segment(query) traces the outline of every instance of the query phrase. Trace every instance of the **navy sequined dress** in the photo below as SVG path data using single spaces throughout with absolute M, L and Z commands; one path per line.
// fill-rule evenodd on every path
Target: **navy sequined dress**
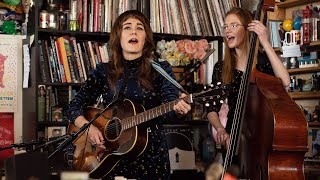
M 148 143 L 146 150 L 140 156 L 133 160 L 121 159 L 120 161 L 115 167 L 104 179 L 112 179 L 116 176 L 123 176 L 127 178 L 142 179 L 169 179 L 170 171 L 168 149 L 165 137 L 165 133 L 162 124 L 165 121 L 176 118 L 174 111 L 160 117 L 145 123 L 149 128 Z M 129 99 L 136 103 L 143 105 L 147 109 L 155 107 L 167 102 L 172 101 L 178 98 L 178 89 L 162 76 L 158 75 L 153 83 L 154 90 L 149 90 L 142 88 L 138 83 L 137 76 L 138 68 L 141 63 L 141 59 L 140 58 L 130 61 L 125 61 L 125 63 L 129 72 L 129 77 L 127 81 L 127 85 L 124 92 L 125 98 Z M 101 63 L 97 65 L 96 69 L 91 73 L 85 84 L 75 96 L 75 97 L 68 106 L 67 113 L 70 122 L 73 122 L 78 116 L 83 115 L 83 108 L 90 105 L 94 104 L 98 96 L 103 95 L 103 101 L 105 106 L 112 101 L 114 94 L 108 86 L 106 79 L 107 66 Z M 167 61 L 159 63 L 164 70 L 172 77 L 174 77 L 171 67 Z M 123 79 L 121 79 L 117 85 L 117 92 L 121 89 Z
M 226 132 L 230 134 L 232 125 L 232 121 L 234 117 L 234 112 L 236 107 L 237 97 L 239 93 L 240 85 L 243 74 L 243 72 L 237 69 L 234 69 L 234 81 L 229 85 L 227 87 L 228 101 L 229 110 L 228 115 L 228 120 L 226 126 Z M 267 55 L 263 53 L 259 53 L 258 56 L 258 62 L 256 66 L 256 69 L 261 72 L 274 76 L 274 71 L 273 73 L 272 67 L 269 60 L 268 59 Z M 215 66 L 214 69 L 212 79 L 212 84 L 216 84 L 218 82 L 222 82 L 222 62 L 218 61 Z M 208 107 L 207 112 L 219 112 L 221 107 L 221 104 L 214 105 L 216 106 L 211 105 Z

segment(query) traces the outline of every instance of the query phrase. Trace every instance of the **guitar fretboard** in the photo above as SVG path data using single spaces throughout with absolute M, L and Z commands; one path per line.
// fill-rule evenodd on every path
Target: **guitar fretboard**
M 134 116 L 128 117 L 122 120 L 122 126 L 123 130 L 129 129 L 142 123 L 160 116 L 173 110 L 173 106 L 179 101 L 179 99 L 170 102 L 148 110 L 138 114 Z

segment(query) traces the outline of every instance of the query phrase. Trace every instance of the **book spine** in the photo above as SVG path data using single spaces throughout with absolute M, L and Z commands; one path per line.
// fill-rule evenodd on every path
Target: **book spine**
M 98 32 L 99 17 L 98 19 L 99 15 L 99 0 L 93 0 L 94 2 L 93 7 L 94 5 L 93 12 L 93 32 Z
M 59 47 L 59 53 L 61 56 L 62 61 L 63 63 L 63 67 L 65 71 L 66 78 L 66 82 L 68 83 L 72 83 L 71 74 L 68 61 L 66 51 L 64 42 L 64 38 L 63 37 L 59 37 L 58 39 L 57 37 L 57 44 L 59 44 L 58 49 Z
M 88 2 L 87 0 L 83 0 L 83 4 L 82 7 L 83 5 L 83 10 L 82 15 L 83 13 L 82 19 L 83 17 L 82 26 L 82 30 L 83 32 L 87 32 L 88 18 Z
M 46 86 L 44 85 L 39 85 L 38 88 L 38 105 L 37 103 L 38 107 L 38 121 L 41 122 L 45 121 L 46 119 L 46 94 L 45 96 L 46 90 Z
M 76 40 L 74 37 L 71 37 L 69 42 L 70 42 L 71 47 L 73 52 L 73 57 L 75 57 L 75 59 L 77 66 L 79 74 L 80 80 L 79 78 L 80 82 L 84 82 L 84 78 L 83 69 L 82 67 L 80 58 L 78 49 L 76 43 L 77 45 Z
M 46 55 L 47 53 L 47 58 L 48 60 L 47 65 L 49 70 L 51 82 L 55 82 L 55 80 L 53 76 L 53 72 L 55 67 L 54 68 L 53 61 L 54 61 L 53 54 L 49 49 L 48 42 L 47 40 L 43 40 L 44 44 L 44 48 Z
M 49 80 L 49 76 L 47 76 L 47 74 L 48 70 L 46 70 L 45 65 L 46 61 L 45 63 L 44 54 L 44 49 L 43 49 L 41 40 L 38 40 L 39 52 L 40 52 L 39 63 L 40 73 L 42 80 L 42 82 L 48 82 Z
M 87 41 L 88 45 L 88 49 L 90 54 L 91 59 L 90 57 L 91 61 L 92 66 L 93 64 L 93 69 L 97 68 L 96 67 L 96 60 L 93 49 L 91 41 Z
M 83 73 L 84 79 L 84 81 L 87 80 L 87 74 L 86 69 L 84 63 L 84 58 L 82 54 L 84 53 L 82 52 L 80 43 L 77 43 L 76 45 L 77 47 L 80 60 Z
M 79 79 L 79 73 L 78 75 L 76 64 L 74 59 L 72 55 L 71 46 L 70 48 L 69 40 L 66 38 L 64 38 L 65 51 L 66 51 L 67 58 L 70 70 L 71 77 L 72 81 L 73 82 L 77 83 Z

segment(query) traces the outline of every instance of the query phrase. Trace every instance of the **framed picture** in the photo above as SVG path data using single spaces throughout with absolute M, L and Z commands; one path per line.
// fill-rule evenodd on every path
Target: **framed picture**
M 51 127 L 46 127 L 45 132 L 46 139 L 47 138 L 49 139 L 50 138 L 62 136 L 66 134 L 66 127 L 64 126 L 49 126 Z
M 308 157 L 320 156 L 320 127 L 309 127 L 308 130 L 308 151 L 305 156 Z
M 282 47 L 282 43 L 280 43 L 284 40 L 285 32 L 282 25 L 283 21 L 281 20 L 268 20 L 267 27 L 269 31 L 269 41 L 273 48 L 280 48 Z
M 63 108 L 58 106 L 55 106 L 51 107 L 51 121 L 56 121 L 60 122 L 63 121 Z

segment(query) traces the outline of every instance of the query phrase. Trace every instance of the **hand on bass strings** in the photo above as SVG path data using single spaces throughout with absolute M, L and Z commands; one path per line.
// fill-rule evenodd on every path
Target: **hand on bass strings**
M 173 109 L 178 116 L 182 116 L 187 114 L 191 109 L 191 108 L 190 104 L 189 104 L 182 99 L 187 96 L 186 94 L 182 93 L 180 96 L 180 100 L 174 105 Z
M 226 147 L 226 149 L 228 149 L 230 142 L 230 136 L 226 131 L 224 128 L 217 128 L 217 143 L 222 145 Z

